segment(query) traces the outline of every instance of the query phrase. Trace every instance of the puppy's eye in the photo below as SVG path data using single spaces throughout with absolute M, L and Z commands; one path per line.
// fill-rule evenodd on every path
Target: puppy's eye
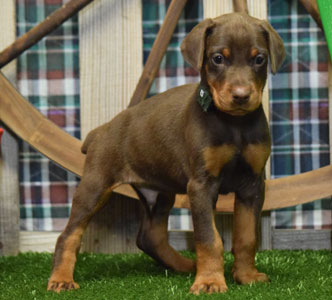
M 217 55 L 213 56 L 213 59 L 212 57 L 214 63 L 218 65 L 222 64 L 224 61 L 224 57 L 220 54 L 215 54 Z
M 265 60 L 264 56 L 262 54 L 258 54 L 255 58 L 255 65 L 260 66 L 263 64 L 264 64 Z

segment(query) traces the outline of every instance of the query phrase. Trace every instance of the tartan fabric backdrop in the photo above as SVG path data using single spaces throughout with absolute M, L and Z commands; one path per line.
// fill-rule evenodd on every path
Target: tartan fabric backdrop
M 78 43 L 78 24 L 77 17 L 68 21 L 62 26 L 19 57 L 18 64 L 18 86 L 21 93 L 45 115 L 66 131 L 75 136 L 80 138 L 79 115 L 79 74 Z M 75 176 L 59 167 L 32 149 L 26 143 L 20 142 L 20 156 L 21 230 L 62 230 L 69 215 L 72 196 L 78 181 Z M 63 4 L 61 0 L 17 0 L 17 35 L 20 36 L 44 19 L 52 12 Z
M 287 51 L 287 58 L 281 69 L 275 76 L 270 76 L 271 129 L 273 144 L 272 148 L 271 171 L 272 178 L 301 173 L 327 165 L 330 163 L 329 152 L 328 98 L 328 55 L 326 43 L 321 31 L 299 2 L 295 0 L 289 1 L 270 0 L 269 5 L 269 21 L 282 37 Z M 272 214 L 273 225 L 277 228 L 331 228 L 331 199 L 317 200 L 311 203 L 281 210 Z
M 328 52 L 323 35 L 314 22 L 297 0 L 269 0 L 269 20 L 283 38 L 287 52 L 287 59 L 279 73 L 270 77 L 271 127 L 273 142 L 271 161 L 272 178 L 290 175 L 307 171 L 329 164 L 327 65 Z M 43 113 L 69 133 L 79 138 L 79 46 L 77 17 L 67 22 L 59 29 L 20 56 L 18 63 L 18 83 L 20 92 Z M 69 214 L 72 197 L 79 178 L 57 166 L 22 142 L 20 146 L 21 230 L 62 230 Z M 202 19 L 203 9 L 201 1 L 191 0 L 182 15 L 161 65 L 161 69 L 150 91 L 150 95 L 178 85 L 199 80 L 198 74 L 184 62 L 179 49 L 180 43 L 186 34 Z M 278 211 L 272 213 L 273 225 L 277 228 L 331 228 L 331 199 L 323 199 L 312 203 Z M 66 1 L 56 0 L 17 0 L 17 34 L 21 35 L 42 20 Z M 145 61 L 165 15 L 170 0 L 143 0 L 143 36 Z M 185 210 L 174 209 L 170 221 L 170 229 L 188 229 L 192 227 L 189 213 Z

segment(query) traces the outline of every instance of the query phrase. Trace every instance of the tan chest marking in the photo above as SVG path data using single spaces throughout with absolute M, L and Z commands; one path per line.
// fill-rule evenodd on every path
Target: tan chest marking
M 203 155 L 206 170 L 212 175 L 212 176 L 217 177 L 224 166 L 227 163 L 233 158 L 236 152 L 236 147 L 233 145 L 224 144 L 224 145 L 204 148 Z
M 250 144 L 244 149 L 242 154 L 247 163 L 250 165 L 254 173 L 259 174 L 263 171 L 266 162 L 270 154 L 270 149 L 269 145 L 265 144 L 261 143 L 263 144 Z

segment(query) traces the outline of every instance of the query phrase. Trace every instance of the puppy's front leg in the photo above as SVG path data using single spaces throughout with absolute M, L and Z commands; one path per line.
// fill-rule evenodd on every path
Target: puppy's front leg
M 196 263 L 196 275 L 195 280 L 190 290 L 190 292 L 197 295 L 201 292 L 210 293 L 218 293 L 227 291 L 227 286 L 225 281 L 224 272 L 223 244 L 217 231 L 214 220 L 215 210 L 215 205 L 218 195 L 218 185 L 215 183 L 202 182 L 197 180 L 190 180 L 188 184 L 187 191 L 190 200 L 194 229 L 194 234 L 197 260 Z
M 234 255 L 233 276 L 235 281 L 241 284 L 247 284 L 257 282 L 267 282 L 269 280 L 266 274 L 258 272 L 255 266 L 255 256 L 257 247 L 258 233 L 258 227 L 260 219 L 261 208 L 264 200 L 264 181 L 262 180 L 257 184 L 256 182 L 256 192 L 249 197 L 244 197 L 236 193 L 234 212 L 233 243 L 233 247 L 232 251 Z

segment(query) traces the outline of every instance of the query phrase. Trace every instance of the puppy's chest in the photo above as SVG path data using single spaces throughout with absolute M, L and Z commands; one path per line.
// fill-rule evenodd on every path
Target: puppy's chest
M 255 143 L 250 143 L 243 145 L 238 145 L 234 143 L 225 143 L 215 146 L 205 147 L 203 151 L 203 155 L 204 167 L 209 174 L 214 177 L 219 177 L 223 173 L 226 175 L 236 175 L 241 176 L 245 173 L 247 174 L 258 175 L 262 173 L 267 159 L 270 153 L 270 147 L 268 142 L 257 142 Z
M 265 164 L 270 154 L 270 138 L 268 125 L 264 114 L 262 110 L 260 113 L 244 122 L 237 124 L 233 122 L 221 121 L 209 135 L 207 144 L 203 149 L 203 157 L 204 167 L 207 173 L 214 177 L 226 176 L 237 178 L 245 176 L 253 176 L 261 175 L 264 170 Z

